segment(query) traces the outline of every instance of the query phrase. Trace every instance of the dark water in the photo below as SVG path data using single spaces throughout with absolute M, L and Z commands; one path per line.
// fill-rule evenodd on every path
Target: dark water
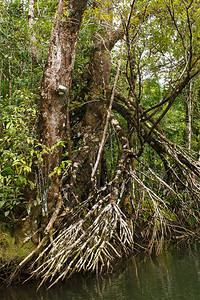
M 36 290 L 37 286 L 35 282 L 15 287 L 5 288 L 0 290 L 0 300 L 89 300 L 96 300 L 100 299 L 113 300 L 129 300 L 168 299 L 195 300 L 200 298 L 200 251 L 194 247 L 191 249 L 168 252 L 158 258 L 134 258 L 122 266 L 121 270 L 109 276 L 87 278 L 78 276 L 60 284 L 47 291 L 43 286 L 37 293 Z

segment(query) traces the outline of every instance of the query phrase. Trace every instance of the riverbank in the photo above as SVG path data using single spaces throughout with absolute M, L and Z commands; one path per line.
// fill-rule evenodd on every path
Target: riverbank
M 31 240 L 31 239 L 27 240 L 27 236 L 24 234 L 22 229 L 20 225 L 18 223 L 18 227 L 12 228 L 10 227 L 5 223 L 0 222 L 0 277 L 2 280 L 6 280 L 7 278 L 17 265 L 30 253 L 34 250 L 36 246 L 35 246 Z
M 23 233 L 22 226 L 18 225 L 17 227 L 13 228 L 9 227 L 4 223 L 0 223 L 0 278 L 6 287 L 7 281 L 9 277 L 16 269 L 23 260 L 31 253 L 36 249 L 36 245 L 29 239 L 28 241 L 26 234 Z M 122 269 L 127 263 L 131 257 L 136 257 L 134 256 L 138 254 L 143 255 L 148 258 L 150 254 L 144 244 L 140 240 L 141 244 L 140 245 L 136 243 L 131 252 L 127 253 L 127 255 L 122 255 L 122 257 L 117 259 L 114 262 L 112 259 L 112 268 L 106 270 L 108 274 L 112 272 L 113 269 L 115 274 L 117 270 Z M 20 268 L 12 284 L 21 284 L 25 280 L 30 277 L 31 272 L 29 268 L 35 258 L 27 262 L 27 264 L 23 265 L 23 268 Z M 170 238 L 163 243 L 162 253 L 165 253 L 167 249 L 171 248 L 172 249 L 176 248 L 176 246 L 181 244 L 181 239 L 178 240 L 178 244 L 173 238 L 167 237 Z M 193 239 L 186 241 L 182 240 L 182 244 L 186 246 L 190 245 L 192 240 Z M 95 273 L 91 271 L 92 272 L 87 272 L 85 276 L 90 273 Z M 39 275 L 35 272 L 35 278 Z M 153 258 L 154 255 L 155 257 L 155 253 L 151 253 Z M 39 267 L 41 265 L 36 265 Z M 162 254 L 159 255 L 162 257 Z M 41 278 L 40 276 L 37 278 Z

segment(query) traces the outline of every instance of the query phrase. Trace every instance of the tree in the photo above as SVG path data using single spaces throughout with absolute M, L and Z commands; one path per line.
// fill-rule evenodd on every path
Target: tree
M 30 0 L 29 3 L 28 17 L 28 21 L 30 33 L 29 36 L 30 34 L 31 50 L 31 55 L 34 61 L 35 60 L 37 63 L 38 59 L 38 55 L 36 45 L 35 47 L 36 41 L 35 32 L 33 30 L 34 25 L 35 21 L 34 20 L 34 14 L 35 6 L 37 5 L 37 1 L 35 0 Z
M 186 150 L 166 137 L 164 122 L 181 97 L 192 80 L 200 74 L 198 40 L 199 24 L 194 22 L 199 14 L 199 4 L 194 1 L 129 1 L 125 4 L 120 1 L 96 1 L 88 3 L 88 9 L 84 18 L 85 23 L 80 30 L 82 16 L 88 1 L 70 1 L 66 3 L 60 0 L 51 36 L 49 50 L 42 83 L 39 125 L 39 138 L 42 156 L 36 169 L 37 189 L 40 193 L 40 201 L 38 207 L 32 209 L 31 222 L 37 221 L 37 228 L 33 228 L 35 232 L 40 231 L 41 239 L 36 249 L 20 263 L 19 267 L 10 279 L 36 254 L 41 251 L 35 261 L 41 264 L 33 270 L 33 275 L 43 276 L 43 281 L 54 278 L 54 283 L 77 271 L 100 271 L 111 268 L 111 261 L 136 249 L 145 248 L 149 253 L 161 251 L 165 238 L 172 236 L 176 238 L 198 236 L 199 214 L 199 180 L 200 171 L 196 153 Z M 77 36 L 79 29 L 80 33 L 76 62 L 74 67 Z M 63 149 L 63 142 L 68 138 L 68 146 Z M 108 136 L 105 142 L 105 132 Z
M 64 1 L 60 1 L 58 7 L 56 20 L 51 35 L 50 46 L 43 78 L 41 93 L 41 113 L 39 123 L 39 139 L 43 144 L 49 148 L 54 146 L 65 139 L 66 116 L 67 110 L 67 103 L 72 80 L 72 75 L 74 66 L 77 38 L 82 16 L 86 6 L 87 2 L 83 0 L 78 2 L 74 1 L 70 1 L 66 3 Z M 46 185 L 48 186 L 47 201 L 51 206 L 54 205 L 59 194 L 59 189 L 58 176 L 49 185 L 48 181 L 49 175 L 55 168 L 60 166 L 62 155 L 62 147 L 60 146 L 55 148 L 52 154 L 45 157 L 44 160 L 44 173 Z
M 82 16 L 88 1 L 70 1 L 68 2 L 60 1 L 58 7 L 56 14 L 56 19 L 51 34 L 49 49 L 45 68 L 43 78 L 41 90 L 40 111 L 38 130 L 39 139 L 40 143 L 46 147 L 47 151 L 43 148 L 45 154 L 42 156 L 42 166 L 38 164 L 38 168 L 36 171 L 38 180 L 43 182 L 42 194 L 38 195 L 42 198 L 42 206 L 40 206 L 37 214 L 40 214 L 43 209 L 46 215 L 51 214 L 59 198 L 60 192 L 59 177 L 57 173 L 55 173 L 53 180 L 50 180 L 50 174 L 59 168 L 62 158 L 62 145 L 60 143 L 65 140 L 67 123 L 68 121 L 66 117 L 67 113 L 68 100 L 72 79 L 75 57 L 76 46 L 79 28 L 81 23 Z M 37 210 L 33 209 L 33 214 L 35 214 Z M 52 149 L 51 153 L 48 152 Z

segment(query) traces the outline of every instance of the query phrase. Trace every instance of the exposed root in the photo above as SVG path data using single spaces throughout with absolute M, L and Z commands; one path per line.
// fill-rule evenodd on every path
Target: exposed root
M 55 234 L 53 241 L 50 247 L 48 246 L 38 258 L 39 259 L 43 258 L 43 263 L 37 269 L 33 271 L 33 274 L 43 277 L 41 284 L 45 281 L 53 281 L 50 287 L 60 280 L 70 276 L 75 272 L 86 271 L 95 271 L 100 274 L 104 269 L 109 270 L 111 267 L 111 262 L 117 257 L 121 257 L 121 255 L 130 251 L 133 249 L 133 235 L 130 224 L 127 223 L 126 218 L 116 203 L 112 202 L 106 203 L 109 201 L 110 195 L 109 195 L 94 205 L 88 213 L 80 220 L 61 230 Z
M 161 252 L 165 242 L 168 237 L 176 241 L 181 241 L 185 238 L 187 239 L 200 238 L 200 233 L 198 228 L 200 217 L 199 206 L 200 188 L 199 184 L 200 168 L 195 159 L 180 147 L 176 147 L 156 130 L 148 138 L 148 144 L 158 153 L 167 173 L 159 176 L 157 171 L 151 168 L 146 164 L 134 153 L 129 141 L 120 124 L 111 114 L 110 123 L 120 145 L 114 171 L 109 181 L 105 179 L 103 183 L 99 180 L 101 170 L 99 165 L 97 170 L 93 184 L 88 181 L 90 189 L 84 194 L 85 182 L 80 180 L 84 163 L 88 161 L 89 151 L 84 142 L 78 151 L 79 160 L 74 159 L 62 177 L 60 189 L 62 196 L 59 195 L 56 208 L 44 232 L 45 236 L 35 250 L 21 262 L 9 279 L 9 283 L 15 278 L 18 273 L 25 265 L 36 257 L 31 269 L 33 277 L 42 277 L 41 285 L 47 280 L 51 286 L 76 272 L 85 272 L 90 271 L 98 273 L 111 269 L 115 259 L 127 254 L 139 247 L 149 253 L 155 252 L 157 254 Z M 133 115 L 123 105 L 122 110 L 134 127 Z M 146 121 L 142 132 L 144 137 L 148 135 L 148 125 Z M 92 152 L 94 159 L 98 148 L 96 144 Z M 124 203 L 125 199 L 129 209 L 125 208 Z M 88 165 L 92 169 L 92 159 Z M 93 135 L 86 135 L 89 140 Z M 86 178 L 91 180 L 91 175 Z M 193 229 L 191 224 L 194 222 Z M 54 226 L 55 231 L 51 230 Z

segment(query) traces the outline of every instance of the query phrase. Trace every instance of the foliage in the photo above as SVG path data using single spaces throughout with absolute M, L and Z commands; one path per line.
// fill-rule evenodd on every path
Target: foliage
M 0 204 L 1 212 L 8 216 L 13 209 L 15 207 L 24 203 L 23 188 L 28 184 L 27 177 L 31 171 L 33 160 L 33 149 L 35 140 L 36 128 L 35 124 L 37 117 L 37 107 L 35 103 L 35 96 L 27 91 L 15 91 L 12 98 L 8 99 L 1 99 L 0 103 L 1 121 L 0 153 L 0 166 L 1 164 L 0 175 L 1 182 L 0 189 Z
M 40 1 L 35 9 L 36 14 L 34 27 L 30 30 L 28 26 L 28 1 L 25 2 L 19 1 L 0 0 L 0 71 L 1 69 L 0 76 L 1 80 L 0 89 L 0 94 L 3 98 L 8 96 L 8 86 L 9 76 L 11 76 L 12 91 L 22 89 L 29 89 L 33 91 L 38 91 L 41 81 L 44 64 L 46 59 L 49 42 L 50 33 L 57 3 L 53 0 L 45 1 Z M 38 56 L 38 61 L 36 65 L 30 53 L 31 45 L 30 35 L 33 31 L 35 32 L 36 40 L 36 45 Z M 9 72 L 9 66 L 10 68 L 10 75 Z

